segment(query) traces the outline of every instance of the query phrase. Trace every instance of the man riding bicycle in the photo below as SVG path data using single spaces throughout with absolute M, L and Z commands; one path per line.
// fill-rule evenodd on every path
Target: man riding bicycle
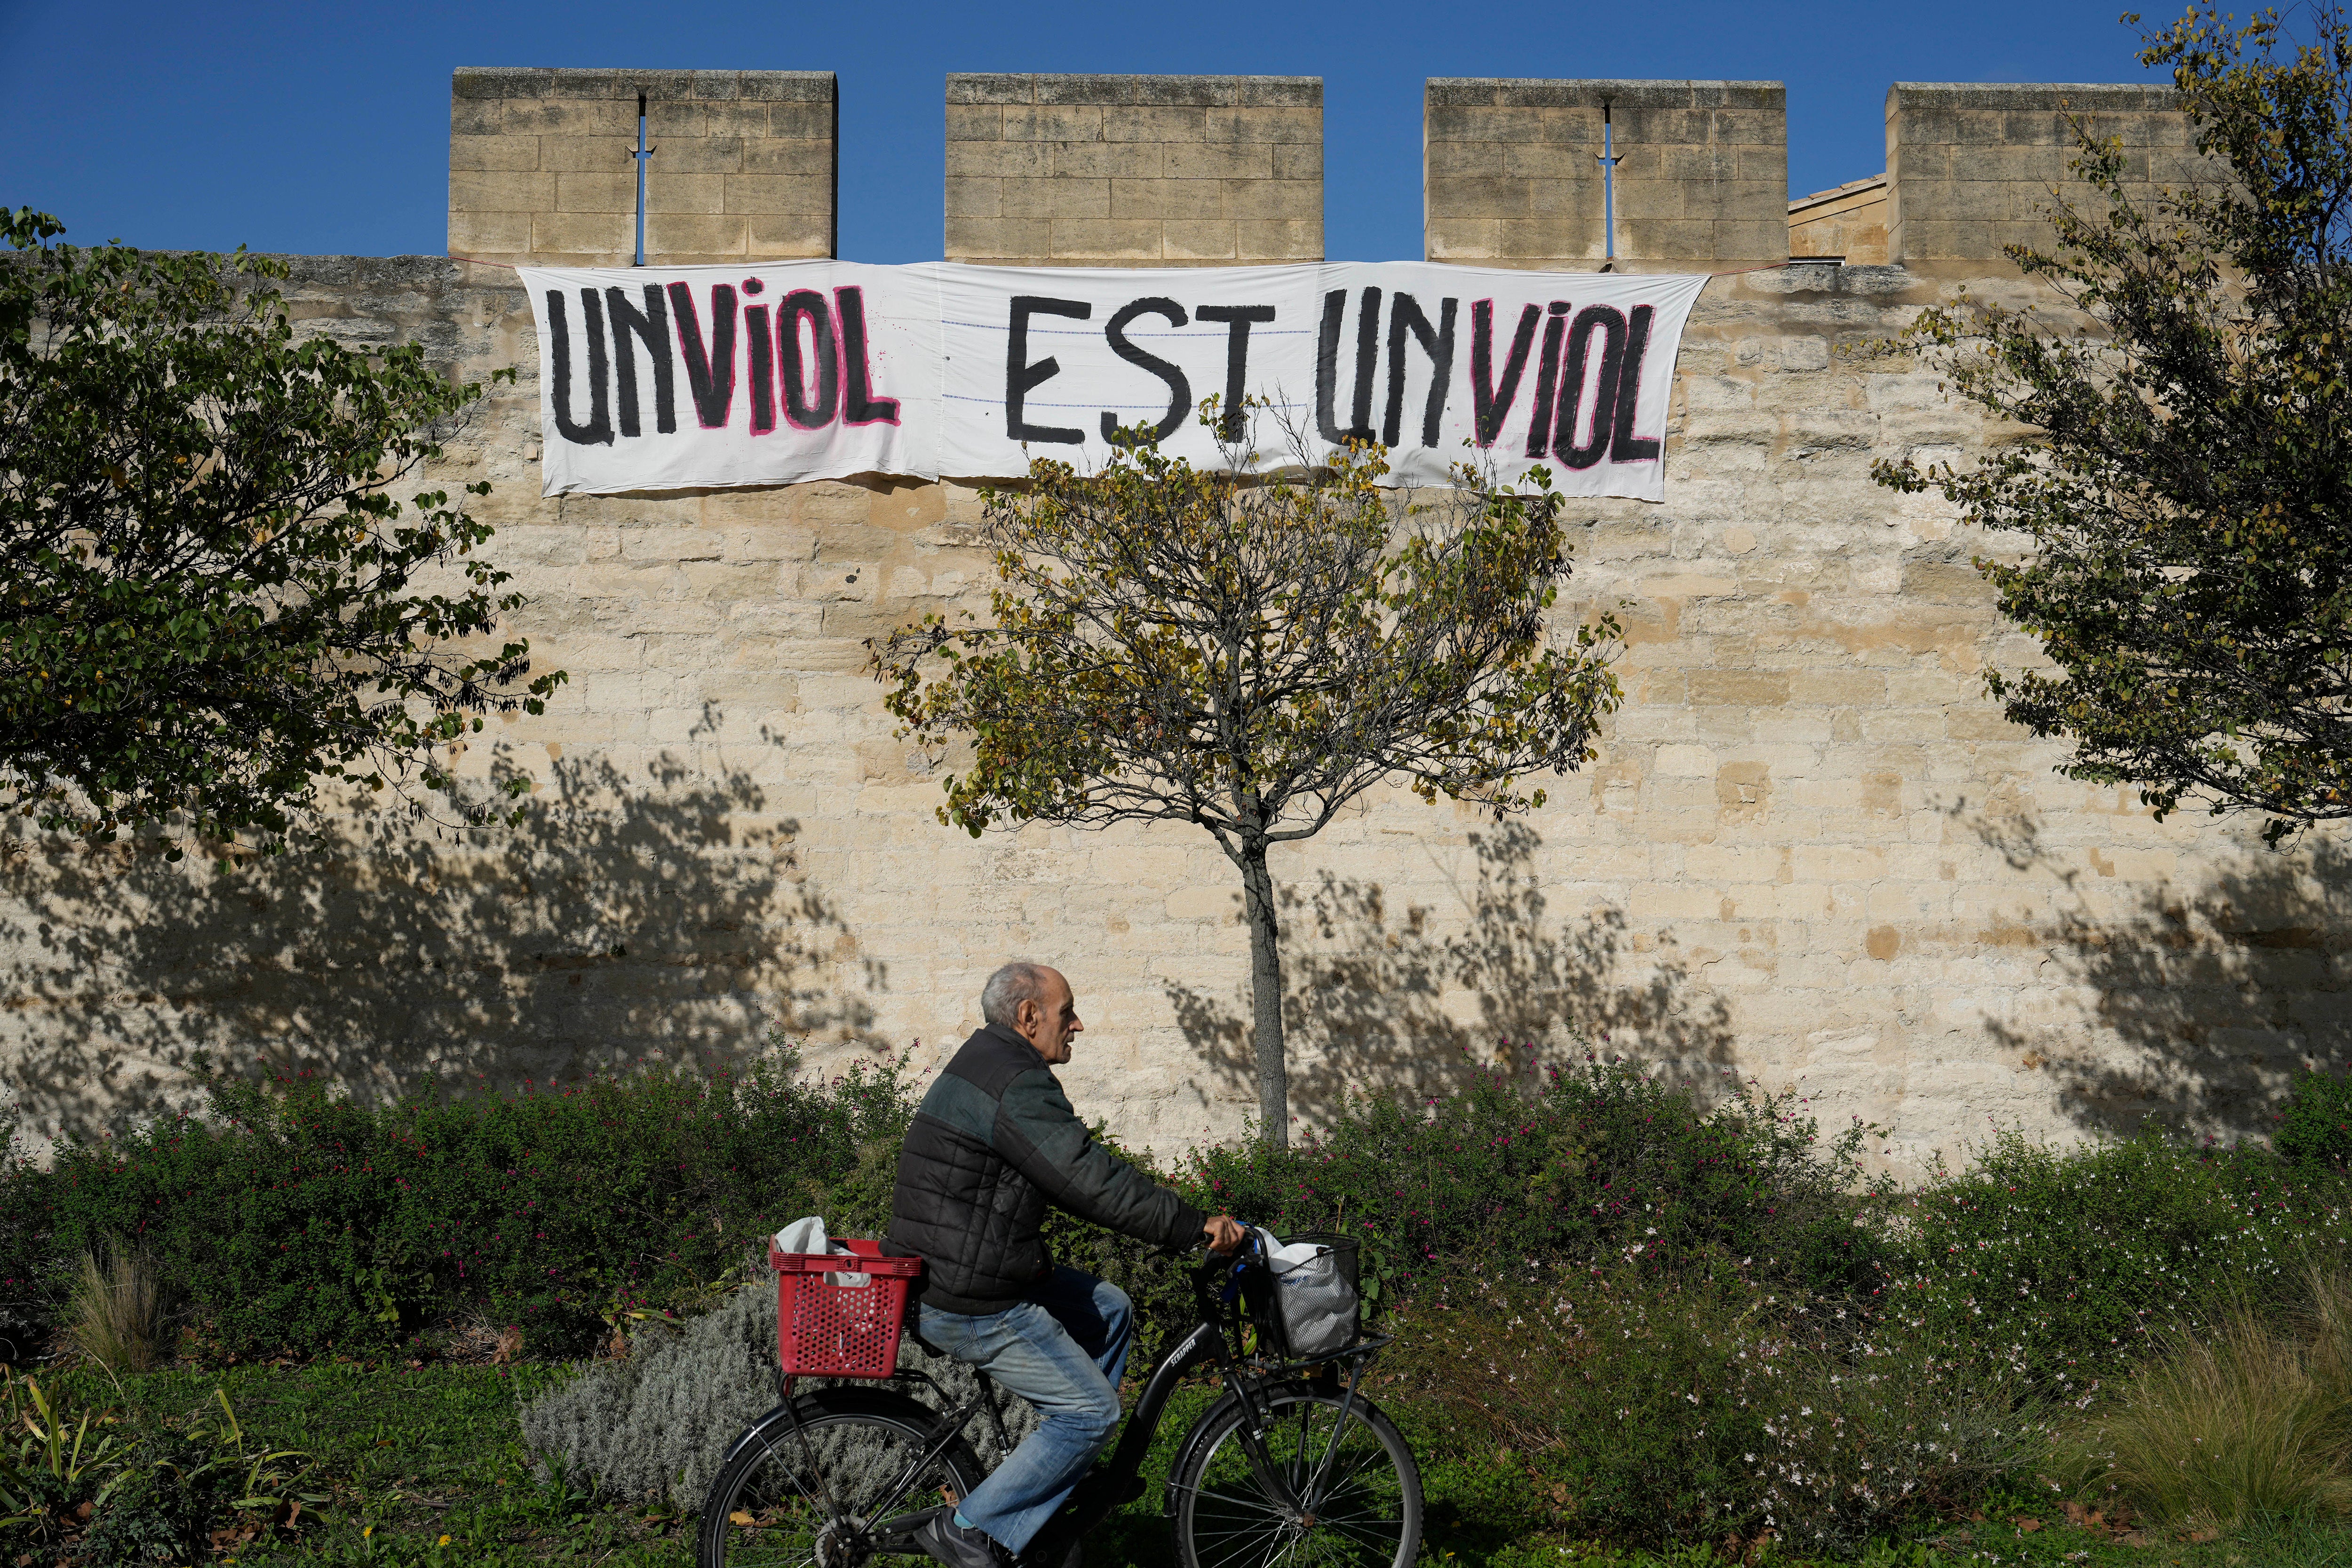
M 998 1568 L 1001 1552 L 1021 1552 L 1066 1500 L 1116 1430 L 1120 1417 L 1119 1384 L 1133 1336 L 1131 1300 L 1118 1287 L 1052 1261 L 1039 1230 L 1049 1205 L 1155 1245 L 1187 1246 L 1204 1236 L 1214 1252 L 1233 1251 L 1247 1234 L 1229 1215 L 1208 1216 L 1094 1141 L 1051 1068 L 1070 1060 L 1072 1038 L 1083 1031 L 1068 981 L 1053 968 L 1015 962 L 994 972 L 982 992 L 982 1027 L 965 1042 L 924 1097 L 901 1152 L 886 1251 L 925 1259 L 918 1332 L 926 1344 L 973 1365 L 1038 1409 L 1043 1424 L 979 1486 L 916 1537 L 929 1554 L 950 1568 Z

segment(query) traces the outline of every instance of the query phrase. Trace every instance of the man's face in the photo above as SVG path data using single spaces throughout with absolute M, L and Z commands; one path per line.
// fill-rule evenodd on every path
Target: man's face
M 1070 1039 L 1085 1028 L 1076 1011 L 1073 993 L 1066 980 L 1057 972 L 1048 970 L 1041 995 L 1018 1004 L 1017 1030 L 1049 1064 L 1061 1065 L 1071 1058 Z

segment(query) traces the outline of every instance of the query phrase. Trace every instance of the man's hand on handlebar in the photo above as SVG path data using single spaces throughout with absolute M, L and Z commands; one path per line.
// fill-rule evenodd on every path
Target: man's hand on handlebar
M 1202 1227 L 1202 1235 L 1207 1240 L 1210 1251 L 1218 1254 L 1229 1254 L 1239 1248 L 1247 1238 L 1248 1229 L 1229 1215 L 1220 1215 L 1207 1219 Z

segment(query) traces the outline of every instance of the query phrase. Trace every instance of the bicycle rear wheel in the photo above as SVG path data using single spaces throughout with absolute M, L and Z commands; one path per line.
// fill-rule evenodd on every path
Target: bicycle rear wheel
M 985 1475 L 964 1439 L 941 1433 L 939 1413 L 911 1398 L 887 1390 L 835 1387 L 806 1394 L 764 1416 L 739 1439 L 712 1483 L 698 1529 L 697 1568 L 844 1568 L 927 1563 L 929 1558 L 909 1542 L 877 1538 L 876 1528 L 888 1520 L 961 1500 Z
M 1422 1487 L 1411 1449 L 1383 1413 L 1360 1396 L 1340 1423 L 1341 1396 L 1291 1384 L 1266 1392 L 1273 1416 L 1265 1436 L 1269 1459 L 1304 1507 L 1292 1511 L 1264 1489 L 1241 1437 L 1245 1413 L 1230 1393 L 1206 1414 L 1173 1478 L 1177 1544 L 1183 1568 L 1262 1568 L 1278 1562 L 1286 1568 L 1411 1568 L 1421 1540 Z M 1308 1492 L 1328 1455 L 1320 1486 Z

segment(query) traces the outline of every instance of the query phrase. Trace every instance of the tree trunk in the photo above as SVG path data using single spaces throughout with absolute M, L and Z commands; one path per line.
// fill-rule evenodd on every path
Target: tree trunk
M 1288 1147 L 1287 1085 L 1282 1007 L 1283 989 L 1276 904 L 1264 843 L 1244 845 L 1240 856 L 1244 887 L 1244 909 L 1250 933 L 1254 1053 L 1259 1100 L 1262 1139 L 1276 1149 Z

